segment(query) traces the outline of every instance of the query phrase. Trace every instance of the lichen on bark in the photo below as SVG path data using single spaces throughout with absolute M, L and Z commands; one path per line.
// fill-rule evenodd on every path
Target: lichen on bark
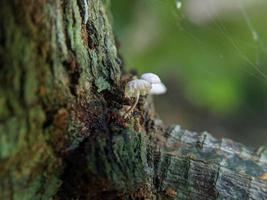
M 89 118 L 98 113 L 84 113 L 83 108 L 87 109 L 91 106 L 98 106 L 95 112 L 102 110 L 104 99 L 99 92 L 106 90 L 111 90 L 114 84 L 119 84 L 120 69 L 111 28 L 108 21 L 102 1 L 88 1 L 88 8 L 89 14 L 87 23 L 82 23 L 83 13 L 77 1 L 28 1 L 2 1 L 0 6 L 1 14 L 1 49 L 0 102 L 1 106 L 0 113 L 0 175 L 1 179 L 0 186 L 0 199 L 48 199 L 57 193 L 62 183 L 60 176 L 65 166 L 64 160 L 70 149 L 75 149 L 79 143 L 89 136 L 90 123 L 95 124 Z M 95 115 L 95 119 L 100 117 Z

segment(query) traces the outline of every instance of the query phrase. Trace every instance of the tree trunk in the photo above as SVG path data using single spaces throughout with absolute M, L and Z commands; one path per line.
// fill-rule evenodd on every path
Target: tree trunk
M 1 0 L 0 5 L 0 170 L 0 199 L 161 199 L 267 199 L 267 147 L 254 150 L 225 139 L 217 140 L 207 133 L 198 134 L 182 130 L 177 125 L 166 129 L 154 112 L 151 97 L 143 97 L 135 110 L 126 120 L 123 116 L 126 108 L 134 102 L 124 97 L 124 84 L 131 79 L 131 75 L 122 73 L 122 62 L 118 54 L 107 13 L 109 1 L 91 0 L 39 0 L 35 1 L 29 0 L 20 1 L 10 0 Z

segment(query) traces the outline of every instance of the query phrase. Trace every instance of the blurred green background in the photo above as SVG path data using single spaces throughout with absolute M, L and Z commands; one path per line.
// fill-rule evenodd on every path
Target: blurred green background
M 183 128 L 198 131 L 203 131 L 207 130 L 218 137 L 228 137 L 246 144 L 256 146 L 267 144 L 267 27 L 266 23 L 267 13 L 267 2 L 262 0 L 249 1 L 245 0 L 187 0 L 183 1 L 167 0 L 111 0 L 114 29 L 118 39 L 127 70 L 137 70 L 139 74 L 146 72 L 152 72 L 159 75 L 168 88 L 168 92 L 164 95 L 155 97 L 156 109 L 166 124 L 180 123 Z

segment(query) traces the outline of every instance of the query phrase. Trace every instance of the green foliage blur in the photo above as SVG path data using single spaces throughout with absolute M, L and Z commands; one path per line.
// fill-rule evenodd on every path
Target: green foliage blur
M 239 0 L 237 5 L 228 0 L 203 0 L 201 5 L 201 1 L 191 0 L 178 1 L 172 0 L 112 0 L 111 5 L 115 32 L 121 45 L 121 50 L 128 70 L 137 69 L 138 73 L 151 72 L 158 74 L 168 87 L 168 93 L 161 97 L 155 97 L 157 109 L 166 123 L 180 123 L 185 128 L 201 131 L 208 130 L 218 136 L 229 137 L 254 146 L 267 143 L 267 37 L 266 14 L 267 4 L 260 0 L 255 0 L 255 3 L 248 3 L 244 0 Z

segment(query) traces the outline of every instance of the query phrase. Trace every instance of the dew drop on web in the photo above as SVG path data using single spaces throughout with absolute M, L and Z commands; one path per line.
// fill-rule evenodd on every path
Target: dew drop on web
M 182 1 L 180 0 L 176 0 L 176 7 L 179 11 L 182 7 Z

